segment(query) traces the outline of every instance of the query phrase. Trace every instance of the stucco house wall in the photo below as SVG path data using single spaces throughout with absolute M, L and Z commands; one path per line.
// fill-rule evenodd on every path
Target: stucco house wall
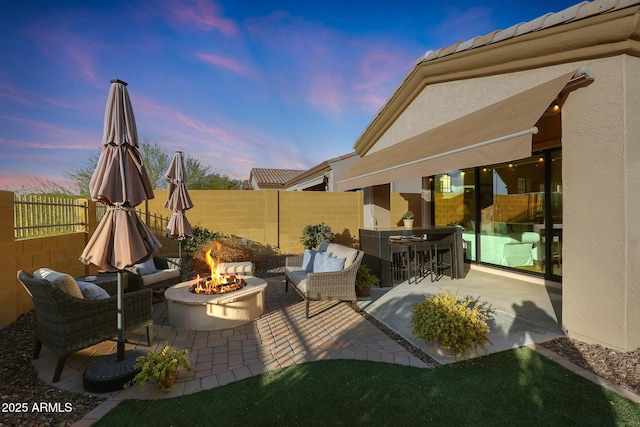
M 390 126 L 372 148 L 371 152 L 402 141 L 562 74 L 586 66 L 593 71 L 596 80 L 587 87 L 570 92 L 562 108 L 563 184 L 563 326 L 569 335 L 585 341 L 601 343 L 613 348 L 634 349 L 640 346 L 640 215 L 640 77 L 640 60 L 628 55 L 569 63 L 500 75 L 428 85 Z M 454 103 L 451 99 L 465 99 L 465 103 Z
M 640 182 L 640 79 L 640 59 L 627 55 L 588 62 L 597 77 L 589 87 L 571 93 L 563 107 L 563 210 L 564 214 L 563 279 L 563 322 L 570 335 L 580 339 L 599 342 L 615 348 L 632 349 L 640 347 L 640 244 L 640 200 L 637 194 Z
M 597 1 L 580 3 L 564 11 L 429 53 L 413 67 L 355 144 L 354 149 L 362 157 L 403 141 L 565 73 L 587 66 L 596 77 L 589 85 L 568 92 L 562 109 L 563 244 L 562 292 L 563 296 L 562 325 L 570 336 L 588 342 L 600 343 L 614 349 L 631 350 L 640 347 L 640 166 L 640 21 L 640 1 Z

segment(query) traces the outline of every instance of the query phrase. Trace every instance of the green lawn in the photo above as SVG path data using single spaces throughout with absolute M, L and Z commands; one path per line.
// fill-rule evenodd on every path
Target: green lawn
M 631 402 L 575 374 L 526 347 L 434 369 L 425 369 L 371 362 L 348 360 L 329 360 L 293 366 L 188 396 L 151 401 L 143 400 L 125 400 L 99 421 L 96 426 L 326 426 L 340 425 L 413 426 L 640 426 L 640 405 Z

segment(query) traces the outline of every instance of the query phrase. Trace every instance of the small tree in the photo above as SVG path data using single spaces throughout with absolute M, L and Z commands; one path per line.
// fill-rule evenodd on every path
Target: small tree
M 313 249 L 318 247 L 318 245 L 324 241 L 333 242 L 335 238 L 335 234 L 329 226 L 323 222 L 315 225 L 308 225 L 303 229 L 300 241 L 306 249 Z
M 151 142 L 148 138 L 144 138 L 140 143 L 139 151 L 145 165 L 153 189 L 164 189 L 168 186 L 165 174 L 170 164 L 173 153 L 156 143 Z M 185 164 L 187 179 L 186 186 L 190 189 L 240 189 L 240 181 L 233 180 L 225 176 L 212 172 L 210 167 L 204 165 L 197 159 L 187 155 Z M 87 160 L 83 162 L 83 166 L 66 171 L 63 175 L 72 182 L 73 190 L 82 197 L 89 197 L 89 184 L 96 167 L 101 150 L 97 149 Z

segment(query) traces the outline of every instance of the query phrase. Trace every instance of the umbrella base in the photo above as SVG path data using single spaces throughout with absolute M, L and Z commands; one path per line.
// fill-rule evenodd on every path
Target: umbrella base
M 128 350 L 124 352 L 124 358 L 121 362 L 117 360 L 117 354 L 108 355 L 101 358 L 90 365 L 85 370 L 83 376 L 83 386 L 86 391 L 94 393 L 107 393 L 124 389 L 124 384 L 130 381 L 140 370 L 133 368 L 138 357 L 147 353 L 146 351 L 138 350 Z

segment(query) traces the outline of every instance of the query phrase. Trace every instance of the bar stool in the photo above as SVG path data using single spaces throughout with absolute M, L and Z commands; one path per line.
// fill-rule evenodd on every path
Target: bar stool
M 431 282 L 435 281 L 434 279 L 435 267 L 434 269 L 435 261 L 434 255 L 435 251 L 434 242 L 426 240 L 425 241 L 414 243 L 414 270 L 415 274 L 414 279 L 414 283 L 418 283 L 419 280 L 429 275 L 431 276 Z
M 453 264 L 455 259 L 454 246 L 454 242 L 444 239 L 433 242 L 434 248 L 434 252 L 433 267 L 435 271 L 435 280 L 432 275 L 432 281 L 438 281 L 443 275 L 445 270 L 449 269 L 451 273 L 452 278 L 454 277 L 453 268 Z M 444 256 L 448 253 L 449 257 L 447 262 Z
M 390 253 L 390 268 L 392 285 L 403 282 L 405 280 L 410 279 L 410 253 L 409 246 L 405 244 L 396 244 L 394 243 L 389 245 Z

